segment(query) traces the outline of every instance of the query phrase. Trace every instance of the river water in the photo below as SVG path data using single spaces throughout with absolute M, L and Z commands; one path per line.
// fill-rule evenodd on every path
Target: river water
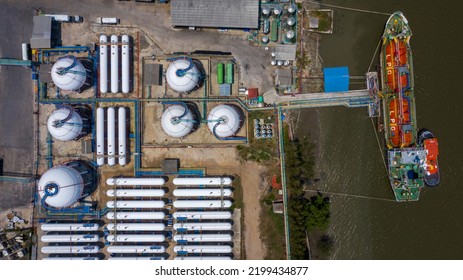
M 462 60 L 459 41 L 460 15 L 462 4 L 458 1 L 412 1 L 329 0 L 322 3 L 390 13 L 399 9 L 406 15 L 414 35 L 411 40 L 414 62 L 418 128 L 430 128 L 439 139 L 440 154 L 441 184 L 434 189 L 424 188 L 418 202 L 398 203 L 394 200 L 371 121 L 367 117 L 366 108 L 354 109 L 339 107 L 318 109 L 321 129 L 320 136 L 318 169 L 322 178 L 316 189 L 329 192 L 372 197 L 364 198 L 352 196 L 332 195 L 332 222 L 328 232 L 335 240 L 332 258 L 337 259 L 463 259 L 463 184 L 463 150 L 462 145 L 463 135 L 462 114 L 463 96 L 460 79 Z M 334 34 L 323 36 L 320 45 L 320 52 L 326 67 L 348 65 L 351 76 L 362 75 L 367 71 L 388 16 L 335 9 Z M 309 111 L 301 115 L 310 116 Z M 377 58 L 373 65 L 380 63 Z

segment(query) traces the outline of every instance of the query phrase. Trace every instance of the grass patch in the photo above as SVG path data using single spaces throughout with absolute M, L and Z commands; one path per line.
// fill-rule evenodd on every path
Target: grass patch
M 265 259 L 276 260 L 281 260 L 286 259 L 285 244 L 284 219 L 282 214 L 278 214 L 274 213 L 272 207 L 272 203 L 276 196 L 278 196 L 277 190 L 273 190 L 267 193 L 261 201 L 260 200 L 261 205 L 260 226 L 261 238 L 266 246 L 266 254 Z
M 309 17 L 315 17 L 319 19 L 318 27 L 317 31 L 324 32 L 330 31 L 331 30 L 332 22 L 331 11 L 309 11 Z
M 241 180 L 239 176 L 235 176 L 233 182 L 233 195 L 234 201 L 233 208 L 243 209 L 243 191 L 241 183 Z

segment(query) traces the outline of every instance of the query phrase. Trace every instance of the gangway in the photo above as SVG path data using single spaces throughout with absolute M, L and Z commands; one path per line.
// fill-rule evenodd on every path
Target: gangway
M 37 64 L 37 63 L 30 60 L 22 60 L 6 58 L 0 58 L 0 66 L 16 66 L 29 67 L 36 66 Z

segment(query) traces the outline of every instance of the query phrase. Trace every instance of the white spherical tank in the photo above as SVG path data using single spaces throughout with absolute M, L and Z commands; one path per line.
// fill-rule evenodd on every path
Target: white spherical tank
M 178 92 L 188 92 L 193 90 L 199 85 L 200 79 L 200 72 L 196 66 L 191 60 L 185 59 L 178 59 L 171 63 L 167 70 L 166 75 L 167 82 L 172 89 Z
M 171 106 L 167 107 L 162 116 L 162 121 L 161 119 L 163 131 L 168 135 L 172 137 L 178 138 L 183 137 L 187 135 L 192 131 L 194 124 L 194 118 L 192 113 L 186 106 L 176 105 Z
M 74 140 L 79 137 L 82 131 L 83 127 L 83 121 L 81 116 L 71 108 L 61 108 L 53 112 L 48 119 L 47 124 L 48 130 L 53 137 L 54 138 L 61 141 L 67 141 Z
M 80 89 L 84 84 L 86 80 L 86 70 L 84 66 L 77 60 L 73 57 L 63 57 L 58 60 L 53 66 L 51 72 L 52 79 L 56 86 L 63 90 L 76 91 Z
M 240 112 L 236 108 L 229 105 L 216 105 L 210 112 L 207 119 L 208 121 L 208 127 L 213 134 L 215 130 L 215 136 L 223 138 L 229 137 L 234 135 L 238 132 L 240 128 L 241 122 Z
M 69 207 L 78 201 L 82 196 L 84 188 L 84 182 L 82 177 L 78 171 L 71 167 L 67 166 L 57 166 L 44 173 L 41 177 L 38 184 L 38 192 L 41 199 L 43 199 L 46 195 L 45 202 L 50 207 L 58 208 Z

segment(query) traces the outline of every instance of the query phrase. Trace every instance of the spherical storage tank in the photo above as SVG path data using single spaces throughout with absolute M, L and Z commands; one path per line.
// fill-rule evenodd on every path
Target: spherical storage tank
M 191 59 L 185 59 L 181 59 L 175 60 L 171 63 L 167 70 L 166 75 L 167 82 L 172 89 L 178 92 L 189 92 L 195 89 L 199 85 L 201 73 L 197 67 Z
M 168 135 L 172 137 L 178 138 L 183 137 L 189 134 L 193 130 L 194 122 L 194 117 L 192 113 L 187 106 L 174 105 L 167 107 L 162 116 L 162 121 L 161 119 L 163 131 Z
M 79 137 L 82 133 L 84 125 L 84 121 L 80 114 L 74 110 L 70 107 L 68 108 L 61 108 L 53 112 L 48 119 L 47 124 L 48 130 L 53 137 L 54 138 L 61 141 L 69 141 L 74 140 Z
M 84 181 L 80 173 L 75 169 L 69 166 L 57 166 L 44 173 L 41 177 L 38 184 L 38 192 L 41 199 L 45 198 L 45 203 L 49 206 L 56 208 L 68 207 L 77 202 L 82 196 L 84 189 Z
M 241 124 L 241 114 L 238 109 L 230 105 L 216 105 L 210 112 L 207 119 L 208 121 L 208 128 L 217 136 L 223 138 L 229 137 L 235 135 L 239 131 Z
M 52 79 L 55 85 L 61 89 L 71 91 L 76 91 L 80 89 L 84 84 L 87 76 L 85 67 L 76 58 L 71 56 L 67 56 L 59 59 L 53 66 L 51 72 Z

